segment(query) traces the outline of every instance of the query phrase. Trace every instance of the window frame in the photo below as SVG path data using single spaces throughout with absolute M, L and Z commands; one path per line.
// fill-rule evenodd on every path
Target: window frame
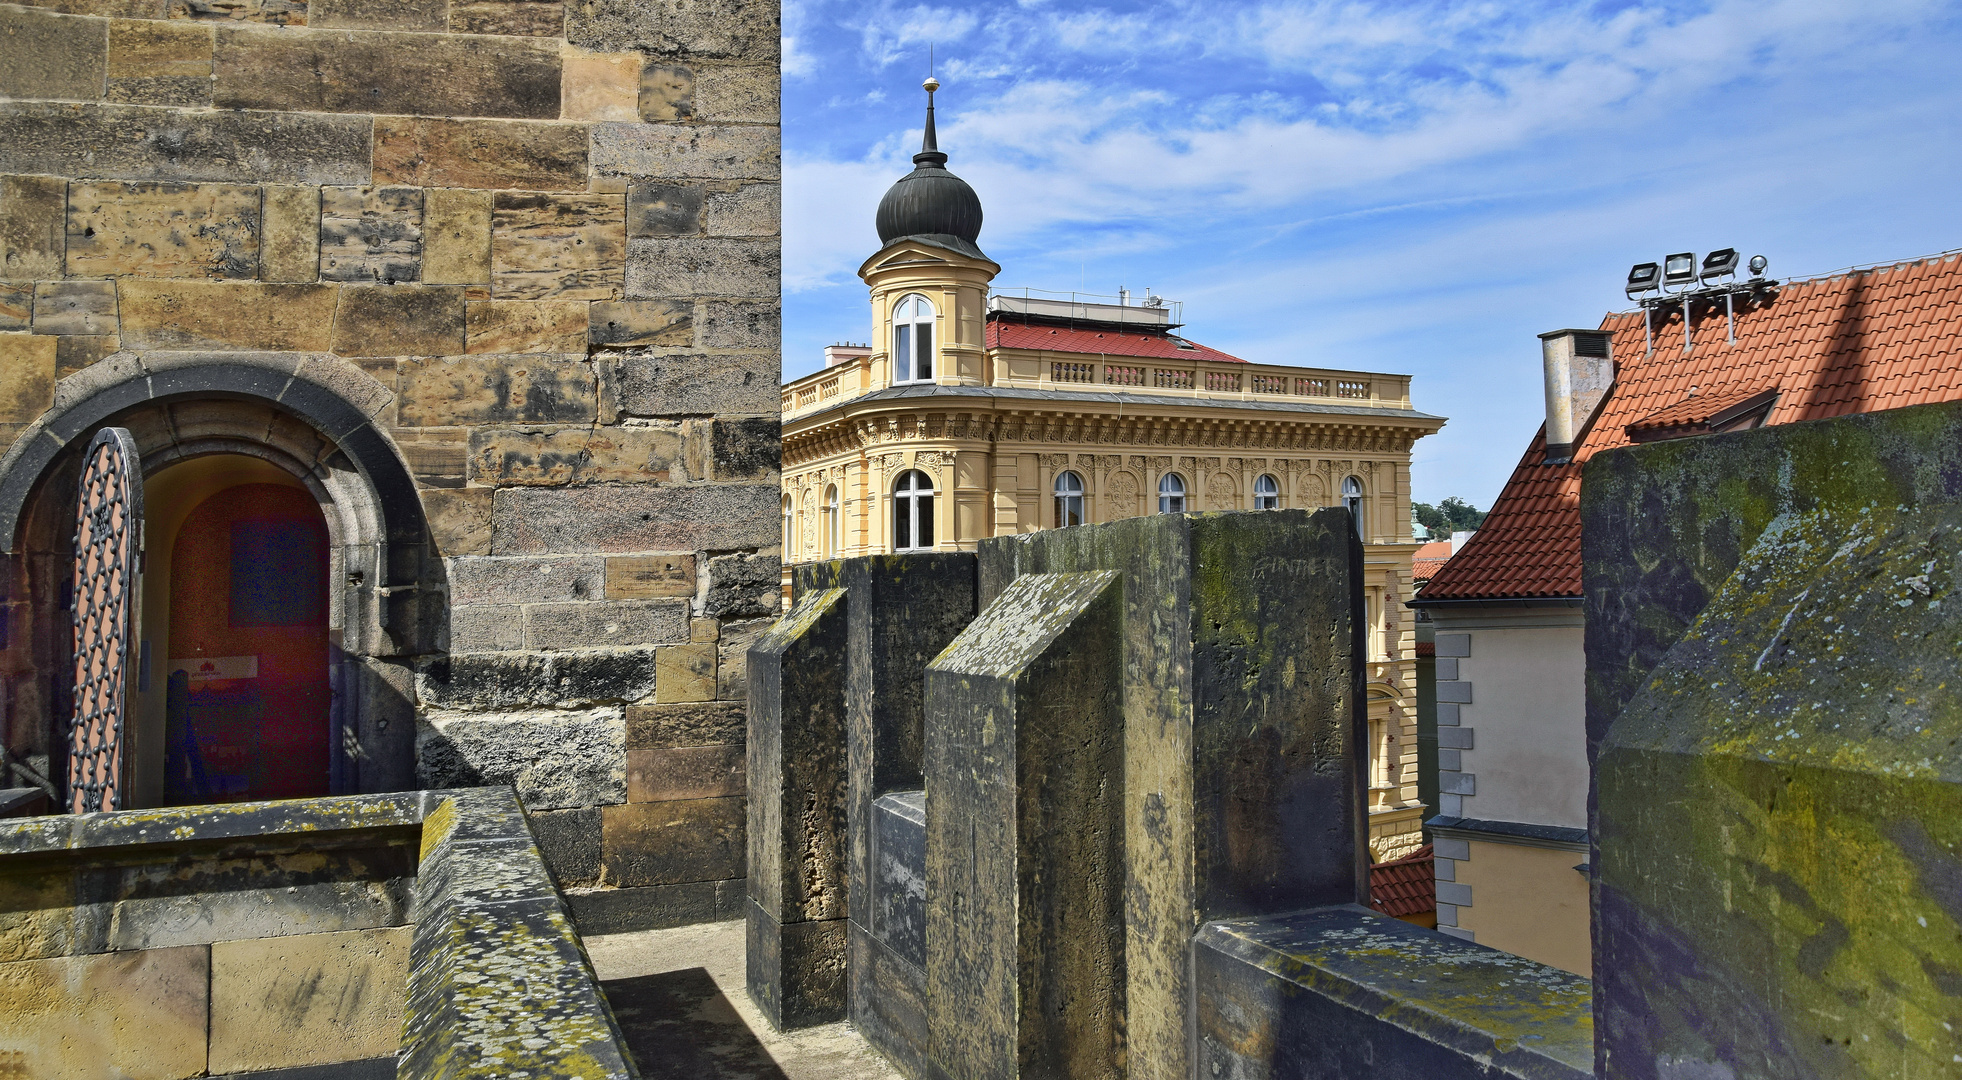
M 1182 475 L 1176 472 L 1168 472 L 1162 475 L 1157 487 L 1158 505 L 1158 513 L 1185 513 L 1189 490 Z
M 782 498 L 783 532 L 783 554 L 786 559 L 790 558 L 796 554 L 795 545 L 795 514 L 793 497 L 787 494 Z
M 1069 527 L 1086 523 L 1086 489 L 1082 476 L 1073 470 L 1065 469 L 1057 474 L 1052 489 L 1054 500 L 1056 528 Z M 1064 485 L 1065 477 L 1074 482 L 1074 488 L 1066 489 Z M 1074 521 L 1069 520 L 1069 505 L 1074 502 Z
M 841 499 L 839 487 L 835 483 L 827 486 L 824 498 L 823 511 L 826 517 L 825 540 L 825 555 L 829 558 L 837 558 L 842 548 L 842 524 Z
M 1358 477 L 1351 475 L 1344 478 L 1341 485 L 1341 505 L 1351 511 L 1353 526 L 1358 539 L 1366 541 L 1365 517 L 1366 503 L 1366 490 Z
M 1278 481 L 1272 474 L 1262 473 L 1256 478 L 1253 488 L 1253 505 L 1256 510 L 1280 509 L 1280 489 Z M 1268 490 L 1263 490 L 1264 484 Z
M 937 307 L 925 293 L 908 292 L 892 306 L 889 320 L 893 384 L 931 383 L 935 380 L 935 330 L 938 314 Z M 927 312 L 923 317 L 918 315 L 902 320 L 901 311 L 916 301 L 924 306 Z M 918 371 L 923 358 L 926 368 L 924 376 Z M 921 327 L 927 328 L 922 349 Z
M 936 531 L 933 520 L 936 491 L 931 477 L 922 470 L 915 468 L 903 471 L 893 485 L 893 551 L 898 552 L 918 552 L 935 550 Z M 924 531 L 924 543 L 920 542 Z

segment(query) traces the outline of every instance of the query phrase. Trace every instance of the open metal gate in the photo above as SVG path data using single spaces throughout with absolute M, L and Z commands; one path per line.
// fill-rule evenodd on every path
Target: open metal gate
M 128 430 L 114 427 L 100 430 L 89 445 L 79 483 L 74 551 L 73 606 L 74 701 L 68 736 L 70 812 L 84 813 L 121 808 L 131 643 L 136 634 L 135 619 L 140 571 L 143 483 L 136 445 Z

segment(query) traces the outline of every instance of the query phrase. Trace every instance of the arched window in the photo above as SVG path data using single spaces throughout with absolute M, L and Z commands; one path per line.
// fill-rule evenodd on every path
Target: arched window
M 909 470 L 901 476 L 895 489 L 894 504 L 894 547 L 896 551 L 928 550 L 934 547 L 933 506 L 934 501 L 932 481 L 921 471 Z
M 1256 479 L 1254 487 L 1254 508 L 1258 510 L 1278 509 L 1280 505 L 1278 481 L 1271 475 L 1263 474 Z
M 1077 526 L 1084 523 L 1084 486 L 1081 477 L 1073 471 L 1064 471 L 1057 476 L 1054 488 L 1057 527 Z
M 825 556 L 836 559 L 842 548 L 842 519 L 839 489 L 835 484 L 826 489 L 824 512 L 826 516 L 826 545 Z
M 1365 538 L 1363 488 L 1360 480 L 1352 475 L 1342 481 L 1342 505 L 1350 511 L 1355 530 L 1358 538 Z
M 1158 508 L 1160 513 L 1181 513 L 1185 512 L 1186 494 L 1186 487 L 1182 478 L 1174 473 L 1167 473 L 1161 480 L 1158 486 L 1159 501 Z
M 923 294 L 908 294 L 895 305 L 892 320 L 892 350 L 895 382 L 929 381 L 933 379 L 934 331 L 935 310 L 932 304 Z
M 793 539 L 794 535 L 794 525 L 793 506 L 791 498 L 786 495 L 782 501 L 783 530 L 782 549 L 784 558 L 788 559 L 794 555 Z

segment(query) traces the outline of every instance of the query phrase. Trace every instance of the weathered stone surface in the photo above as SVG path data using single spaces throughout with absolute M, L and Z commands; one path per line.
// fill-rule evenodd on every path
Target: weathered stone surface
M 566 556 L 553 558 L 468 558 L 452 560 L 448 566 L 452 602 L 458 604 L 513 604 L 559 602 L 598 599 L 602 594 L 602 561 L 597 557 Z
M 97 20 L 82 19 L 30 7 L 0 6 L 0 95 L 17 98 L 92 101 L 102 96 L 106 51 L 106 24 Z
M 772 183 L 747 183 L 723 190 L 713 190 L 708 194 L 704 218 L 705 231 L 712 236 L 742 237 L 779 235 L 781 228 L 781 209 L 780 186 Z
M 424 192 L 414 187 L 339 188 L 329 187 L 321 190 L 319 273 L 321 280 L 386 284 L 419 281 L 421 266 Z
M 780 172 L 779 137 L 776 128 L 756 126 L 694 126 L 635 123 L 601 123 L 593 125 L 591 162 L 595 176 L 624 178 L 629 181 L 645 178 L 676 179 L 684 178 L 777 180 Z
M 776 414 L 779 406 L 779 362 L 775 356 L 738 353 L 669 353 L 635 350 L 615 360 L 615 377 L 622 413 L 639 416 Z
M 492 492 L 487 488 L 457 490 L 419 490 L 432 539 L 441 555 L 450 557 L 488 554 L 490 549 Z
M 454 605 L 449 608 L 449 649 L 460 652 L 485 652 L 518 650 L 525 647 L 525 621 L 523 609 L 515 606 L 476 606 Z
M 611 934 L 726 921 L 741 916 L 743 902 L 741 878 L 630 888 L 606 888 L 571 891 L 566 895 L 582 934 Z
M 685 600 L 615 601 L 536 605 L 525 609 L 525 647 L 545 651 L 579 648 L 665 644 L 687 640 L 688 609 Z M 657 687 L 660 671 L 657 653 Z
M 0 101 L 0 167 L 12 172 L 107 179 L 221 181 L 263 183 L 357 184 L 369 182 L 373 124 L 368 117 L 230 110 L 203 112 L 124 105 L 96 105 Z M 581 176 L 583 185 L 584 131 L 580 135 Z
M 111 21 L 108 28 L 105 100 L 119 103 L 200 108 L 211 105 L 211 81 L 214 40 L 211 26 L 137 19 Z
M 723 623 L 717 642 L 719 658 L 718 667 L 718 698 L 733 701 L 745 701 L 747 692 L 747 657 L 749 648 L 760 634 L 767 630 L 773 620 L 767 619 Z
M 10 282 L 0 281 L 0 331 L 27 330 L 31 324 L 34 289 L 33 282 Z
M 710 350 L 777 350 L 781 342 L 781 308 L 776 300 L 763 301 L 708 301 L 703 303 L 698 318 L 701 325 L 699 347 Z
M 39 335 L 0 334 L 0 422 L 26 424 L 38 418 L 53 405 L 58 339 Z
M 696 119 L 713 123 L 777 124 L 780 114 L 780 78 L 776 66 L 718 65 L 696 67 L 694 102 Z
M 376 285 L 342 288 L 334 329 L 333 352 L 343 356 L 455 355 L 464 351 L 464 291 L 456 286 Z
M 602 807 L 604 872 L 608 881 L 627 886 L 657 885 L 739 878 L 744 875 L 744 798 L 726 798 L 626 804 Z
M 692 478 L 685 462 L 684 434 L 676 424 L 661 426 L 538 428 L 483 427 L 471 432 L 471 469 L 474 480 L 499 486 L 686 481 Z
M 695 75 L 689 67 L 679 64 L 650 64 L 640 73 L 637 110 L 639 119 L 649 122 L 687 121 L 695 117 L 692 99 Z
M 597 53 L 567 45 L 563 54 L 562 118 L 570 120 L 595 121 L 633 120 L 636 116 L 636 101 L 644 59 L 639 53 Z
M 513 37 L 411 36 L 387 32 L 342 33 L 296 28 L 275 29 L 243 26 L 219 28 L 216 39 L 214 101 L 219 108 L 286 110 L 307 112 L 500 117 L 523 119 L 558 119 L 562 62 L 553 44 Z M 295 71 L 307 71 L 308 78 L 292 78 Z
M 119 332 L 119 310 L 117 284 L 106 281 L 55 281 L 38 283 L 35 291 L 33 328 L 34 334 L 90 336 L 114 335 Z
M 56 355 L 56 379 L 64 378 L 109 356 L 120 350 L 120 339 L 113 336 L 64 336 L 53 339 L 57 342 Z
M 338 287 L 324 284 L 273 284 L 127 279 L 120 283 L 121 336 L 125 347 L 138 350 L 161 349 L 226 349 L 306 352 L 329 352 Z
M 745 739 L 745 708 L 740 702 L 718 701 L 711 702 L 629 706 L 626 711 L 627 745 L 629 750 L 742 743 Z
M 320 267 L 321 195 L 318 188 L 299 186 L 269 186 L 264 189 L 264 218 L 260 257 L 260 278 L 268 282 L 306 283 L 318 280 Z
M 702 549 L 708 547 L 765 547 L 777 543 L 779 495 L 775 485 L 733 485 L 693 486 L 660 486 L 502 489 L 497 492 L 493 508 L 494 548 L 499 554 L 538 554 L 550 552 L 618 552 Z
M 655 300 L 596 302 L 589 305 L 589 342 L 593 345 L 616 346 L 648 345 L 655 346 L 686 346 L 692 343 L 694 335 L 692 303 Z
M 705 615 L 724 618 L 766 617 L 776 615 L 781 610 L 781 562 L 776 555 L 733 553 L 711 557 L 708 561 L 709 583 L 703 609 Z
M 7 1064 L 23 1077 L 124 1076 L 146 1080 L 170 1080 L 202 1074 L 205 1068 L 209 973 L 208 952 L 202 945 L 176 948 L 65 957 L 0 964 L 0 1042 L 9 1048 Z
M 500 784 L 512 786 L 527 809 L 571 808 L 619 803 L 625 799 L 624 725 L 618 707 L 576 711 L 512 711 L 494 715 L 432 711 L 419 718 L 416 744 L 418 780 L 424 787 L 452 787 Z
M 564 5 L 558 0 L 452 0 L 450 7 L 450 30 L 457 33 L 555 37 L 562 35 L 564 24 Z
M 627 216 L 629 237 L 694 236 L 702 231 L 705 189 L 702 185 L 649 180 L 630 183 L 627 189 Z
M 446 0 L 309 0 L 307 25 L 315 29 L 341 28 L 359 30 L 390 30 L 440 33 L 448 29 L 448 9 Z
M 687 0 L 576 0 L 568 6 L 566 32 L 568 39 L 581 47 L 611 51 L 634 49 L 654 53 L 755 60 L 774 59 L 779 54 L 779 14 L 777 4 L 755 0 L 716 0 L 704 3 Z
M 426 662 L 417 675 L 418 696 L 424 703 L 440 708 L 503 709 L 529 705 L 580 708 L 599 703 L 638 702 L 651 697 L 656 683 L 654 649 L 587 650 L 550 653 L 455 653 Z
M 33 176 L 0 176 L 0 277 L 16 282 L 62 277 L 65 231 L 66 182 L 57 177 Z
M 307 25 L 308 0 L 166 0 L 165 18 L 266 25 L 278 27 Z
M 407 977 L 410 927 L 396 927 L 215 943 L 211 947 L 210 1069 L 214 1072 L 241 1072 L 392 1056 L 397 1049 Z
M 627 801 L 642 802 L 739 796 L 746 793 L 744 774 L 744 746 L 739 743 L 730 745 L 655 749 L 633 749 L 627 751 Z
M 697 589 L 696 560 L 692 552 L 666 555 L 642 556 L 614 556 L 605 558 L 605 595 L 610 599 L 637 599 L 661 597 L 693 596 Z
M 717 646 L 710 644 L 691 643 L 666 647 L 656 651 L 656 703 L 695 702 L 712 700 L 717 697 Z
M 779 923 L 769 918 L 752 902 L 748 905 L 745 943 L 746 979 L 754 1002 L 777 1030 L 788 1030 L 836 1021 L 844 1017 L 846 1000 L 846 919 Z
M 924 970 L 904 960 L 873 937 L 856 920 L 847 920 L 848 946 L 847 990 L 850 1022 L 886 1057 L 908 1076 L 929 1076 L 928 1037 L 925 1006 L 926 991 Z
M 626 262 L 624 200 L 618 195 L 556 195 L 522 192 L 499 192 L 494 195 L 492 241 L 492 284 L 494 296 L 512 299 L 539 299 L 544 298 L 610 300 L 619 297 Z
M 544 810 L 528 812 L 527 818 L 541 854 L 554 880 L 562 889 L 573 885 L 595 883 L 599 877 L 601 862 L 601 814 L 596 806 L 565 810 Z
M 721 620 L 711 617 L 697 617 L 690 620 L 690 641 L 698 643 L 719 643 Z
M 490 279 L 491 192 L 436 187 L 424 193 L 422 281 L 433 284 L 487 284 Z
M 466 428 L 422 428 L 418 429 L 398 429 L 395 433 L 396 442 L 419 486 L 461 488 L 466 482 L 468 449 Z
M 588 184 L 589 125 L 572 123 L 554 124 L 519 123 L 502 120 L 375 117 L 374 122 L 374 181 L 430 187 L 489 189 L 516 188 L 538 191 L 582 191 Z
M 719 419 L 713 422 L 711 439 L 713 467 L 712 478 L 719 480 L 773 479 L 777 476 L 781 463 L 781 421 L 776 417 L 752 417 L 730 420 Z
M 767 296 L 775 293 L 779 285 L 780 265 L 777 242 L 711 238 L 647 238 L 628 241 L 625 281 L 626 296 L 637 297 Z
M 925 792 L 894 792 L 874 800 L 871 845 L 874 880 L 870 883 L 872 922 L 870 930 L 875 939 L 908 962 L 924 970 L 927 963 L 927 868 Z
M 582 301 L 512 301 L 493 300 L 471 302 L 466 307 L 466 353 L 507 353 L 540 352 L 567 354 L 584 350 L 588 333 L 589 303 Z
M 409 426 L 444 426 L 493 422 L 593 422 L 597 407 L 597 382 L 592 366 L 581 357 L 533 354 L 509 356 L 489 355 L 456 356 L 404 361 L 400 369 L 399 423 Z

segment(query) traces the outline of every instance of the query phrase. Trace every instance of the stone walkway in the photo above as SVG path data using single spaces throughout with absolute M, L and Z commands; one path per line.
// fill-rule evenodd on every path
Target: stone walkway
M 587 937 L 584 943 L 645 1080 L 901 1080 L 901 1076 L 845 1022 L 784 1033 L 774 1033 L 744 991 L 744 924 L 737 921 L 657 931 Z

